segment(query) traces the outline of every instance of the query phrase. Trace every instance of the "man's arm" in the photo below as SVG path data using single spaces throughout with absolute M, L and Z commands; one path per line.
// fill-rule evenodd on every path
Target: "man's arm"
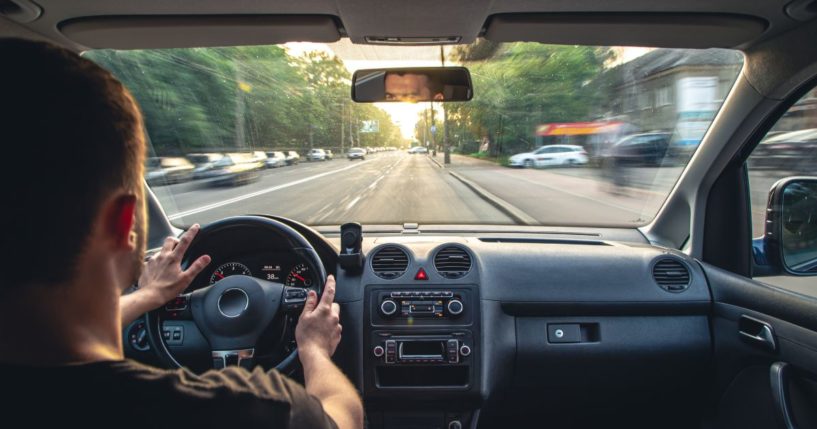
M 357 429 L 363 427 L 363 407 L 357 392 L 351 383 L 332 361 L 331 356 L 339 343 L 342 329 L 339 323 L 339 306 L 334 302 L 335 290 L 335 279 L 329 275 L 320 302 L 315 293 L 311 290 L 295 331 L 299 355 L 304 369 L 305 387 L 307 392 L 319 399 L 325 411 L 335 422 L 339 429 Z
M 120 310 L 123 327 L 143 314 L 163 305 L 181 293 L 192 281 L 210 262 L 210 257 L 206 255 L 201 256 L 184 271 L 181 267 L 181 259 L 200 228 L 196 223 L 178 239 L 174 237 L 168 237 L 160 251 L 153 255 L 145 264 L 142 272 L 138 281 L 139 289 L 120 298 Z

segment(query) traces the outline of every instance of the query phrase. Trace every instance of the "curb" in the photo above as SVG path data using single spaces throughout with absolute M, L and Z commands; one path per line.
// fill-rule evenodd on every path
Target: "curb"
M 517 224 L 528 225 L 538 225 L 541 223 L 526 213 L 488 191 L 472 181 L 453 171 L 449 170 L 449 174 L 469 188 L 481 198 L 515 221 Z
M 441 164 L 435 159 L 431 156 L 426 157 L 430 160 L 440 168 L 442 168 L 440 169 L 446 168 Z

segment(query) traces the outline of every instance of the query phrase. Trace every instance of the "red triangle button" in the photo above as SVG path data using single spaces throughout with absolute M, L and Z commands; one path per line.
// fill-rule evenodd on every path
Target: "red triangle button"
M 426 272 L 423 268 L 420 268 L 417 272 L 414 278 L 416 280 L 424 280 L 422 281 L 428 280 L 428 276 Z

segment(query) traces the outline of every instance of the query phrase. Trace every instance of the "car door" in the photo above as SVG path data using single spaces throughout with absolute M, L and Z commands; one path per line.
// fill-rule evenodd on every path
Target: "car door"
M 551 166 L 557 163 L 558 152 L 557 154 L 558 147 L 544 147 L 536 152 L 535 161 L 536 166 L 540 167 L 544 167 Z
M 768 196 L 771 189 L 781 190 L 785 184 L 779 180 L 793 176 L 817 176 L 817 150 L 802 150 L 788 164 L 753 168 L 758 158 L 772 156 L 769 145 L 761 145 L 747 159 L 738 160 L 733 178 L 722 177 L 714 187 L 708 203 L 706 228 L 711 236 L 705 236 L 703 268 L 710 284 L 713 301 L 711 324 L 715 365 L 713 369 L 712 412 L 708 422 L 711 428 L 817 428 L 817 276 L 817 272 L 795 273 L 785 268 L 778 252 L 787 238 L 782 229 L 775 229 L 778 221 L 786 222 L 787 209 Z M 817 119 L 817 109 L 809 103 L 815 94 L 813 90 L 794 101 L 790 109 L 775 121 L 769 132 L 776 134 L 812 127 Z M 736 240 L 725 240 L 715 225 L 725 222 L 746 223 Z M 817 235 L 812 231 L 813 237 L 796 242 L 803 252 L 817 252 Z M 752 252 L 746 251 L 746 265 L 726 263 L 732 254 L 740 254 L 746 250 L 740 246 L 751 246 Z M 813 204 L 806 217 L 817 226 Z M 723 199 L 730 186 L 734 197 Z M 793 150 L 787 146 L 779 150 Z

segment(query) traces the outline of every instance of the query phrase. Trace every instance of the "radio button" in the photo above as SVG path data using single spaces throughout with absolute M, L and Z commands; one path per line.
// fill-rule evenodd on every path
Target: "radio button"
M 385 343 L 385 363 L 395 363 L 396 359 L 396 355 L 397 351 L 396 342 L 395 340 L 387 340 Z
M 381 346 L 379 345 L 374 347 L 373 352 L 374 356 L 379 358 L 383 356 L 385 352 L 384 348 Z
M 463 303 L 459 300 L 457 299 L 453 299 L 448 302 L 447 307 L 449 314 L 454 315 L 458 315 L 462 313 L 464 309 Z
M 380 308 L 381 313 L 386 316 L 390 316 L 396 313 L 398 309 L 397 305 L 394 301 L 390 299 L 386 299 L 381 303 Z
M 459 351 L 460 355 L 464 356 L 469 356 L 471 353 L 471 348 L 468 346 L 464 344 L 460 347 Z
M 458 340 L 453 339 L 449 339 L 446 343 L 446 348 L 448 360 L 449 363 L 459 363 L 459 344 Z

